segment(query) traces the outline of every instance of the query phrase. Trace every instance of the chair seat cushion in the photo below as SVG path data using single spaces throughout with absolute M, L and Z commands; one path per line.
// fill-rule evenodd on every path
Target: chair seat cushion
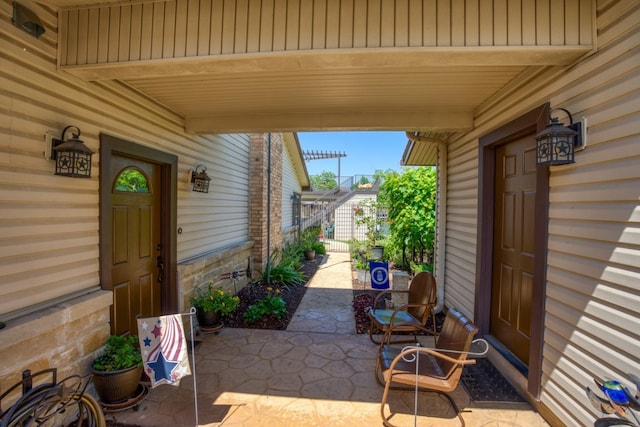
M 376 309 L 369 312 L 370 319 L 374 322 L 379 326 L 387 327 L 391 322 L 391 318 L 395 310 L 387 309 Z M 393 319 L 394 325 L 403 325 L 405 324 L 412 327 L 415 326 L 422 326 L 420 322 L 412 316 L 412 315 L 405 311 L 398 311 Z
M 420 352 L 418 362 L 418 371 L 419 375 L 432 377 L 445 380 L 445 376 L 440 367 L 433 356 Z M 401 353 L 403 348 L 386 345 L 381 347 L 379 356 L 381 365 L 383 372 L 389 369 L 393 360 Z M 394 366 L 394 375 L 405 371 L 412 379 L 415 383 L 416 363 L 414 356 L 417 354 L 413 353 L 405 358 L 409 360 L 402 359 Z

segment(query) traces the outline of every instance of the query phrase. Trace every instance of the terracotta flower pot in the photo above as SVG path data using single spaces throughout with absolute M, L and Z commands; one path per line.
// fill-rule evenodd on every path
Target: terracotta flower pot
M 305 250 L 304 253 L 305 259 L 308 260 L 314 260 L 316 255 L 316 251 L 314 250 Z

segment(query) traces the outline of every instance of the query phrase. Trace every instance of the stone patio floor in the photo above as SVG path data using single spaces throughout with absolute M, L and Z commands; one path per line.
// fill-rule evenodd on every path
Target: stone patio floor
M 244 427 L 313 426 L 381 426 L 380 405 L 383 389 L 375 382 L 374 371 L 377 346 L 370 342 L 367 335 L 356 335 L 351 303 L 353 297 L 352 276 L 348 253 L 329 253 L 309 285 L 304 297 L 286 331 L 277 331 L 225 328 L 216 334 L 199 334 L 195 360 L 198 414 L 198 424 L 195 415 L 193 375 L 183 378 L 179 387 L 164 385 L 151 389 L 138 408 L 106 413 L 107 419 L 128 425 L 149 426 L 240 426 Z M 395 414 L 391 420 L 398 426 L 459 426 L 459 421 L 446 399 L 434 393 L 419 392 L 417 402 L 417 414 L 414 415 L 414 391 L 391 391 L 387 411 Z M 461 385 L 451 394 L 461 409 L 467 426 L 513 426 L 532 427 L 549 425 L 527 403 L 474 406 Z M 430 337 L 424 337 L 424 345 L 429 345 Z

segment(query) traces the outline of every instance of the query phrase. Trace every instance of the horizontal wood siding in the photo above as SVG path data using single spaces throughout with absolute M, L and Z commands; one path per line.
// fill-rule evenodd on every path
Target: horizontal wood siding
M 457 309 L 473 319 L 474 312 L 474 297 L 475 283 L 474 279 L 476 268 L 475 258 L 477 219 L 477 193 L 478 165 L 476 141 L 461 140 L 457 143 L 450 144 L 448 148 L 447 220 L 445 260 L 446 260 L 445 275 L 445 306 Z
M 470 247 L 476 243 L 477 231 L 478 178 L 477 174 L 478 138 L 505 123 L 545 102 L 570 110 L 576 120 L 586 116 L 588 122 L 588 145 L 586 150 L 576 153 L 576 164 L 550 168 L 550 191 L 548 260 L 541 402 L 567 425 L 591 425 L 600 414 L 594 411 L 584 392 L 585 386 L 593 386 L 593 377 L 617 379 L 629 384 L 626 372 L 639 372 L 640 332 L 640 181 L 640 147 L 639 143 L 640 99 L 640 3 L 631 0 L 597 2 L 598 52 L 569 68 L 550 68 L 530 69 L 508 87 L 477 109 L 474 131 L 449 144 L 449 177 L 447 218 L 446 305 L 459 308 L 468 315 L 472 314 L 477 264 L 474 251 Z
M 302 190 L 301 186 L 299 182 L 292 156 L 297 155 L 297 153 L 292 153 L 287 149 L 288 145 L 283 143 L 282 148 L 283 149 L 282 158 L 282 229 L 287 230 L 293 226 L 293 214 L 292 205 L 293 205 L 291 197 L 294 193 L 300 194 Z
M 50 9 L 38 7 L 33 11 L 44 21 L 46 33 L 37 40 L 11 25 L 11 1 L 0 2 L 0 135 L 0 313 L 5 321 L 23 309 L 99 288 L 98 214 L 99 155 L 93 155 L 91 179 L 78 179 L 54 176 L 54 163 L 43 158 L 45 133 L 52 132 L 58 139 L 64 126 L 76 124 L 82 131 L 81 139 L 97 153 L 100 133 L 107 133 L 179 156 L 178 187 L 178 225 L 184 232 L 178 235 L 178 260 L 248 240 L 248 135 L 197 136 L 185 134 L 183 118 L 118 82 L 86 83 L 56 70 L 55 18 Z M 198 164 L 204 164 L 212 180 L 210 194 L 192 193 L 187 173 Z
M 403 1 L 328 0 L 312 2 L 305 0 L 273 1 L 247 0 L 176 0 L 159 2 L 122 4 L 61 10 L 60 16 L 62 40 L 61 65 L 82 65 L 185 57 L 307 50 L 400 47 L 553 46 L 592 46 L 592 0 L 510 0 L 501 2 L 441 0 Z

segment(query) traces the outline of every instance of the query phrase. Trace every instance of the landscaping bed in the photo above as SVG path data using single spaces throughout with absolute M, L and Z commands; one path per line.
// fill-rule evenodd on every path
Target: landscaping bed
M 306 260 L 302 261 L 302 271 L 305 277 L 305 283 L 300 285 L 280 286 L 273 285 L 268 286 L 262 282 L 251 283 L 239 291 L 237 295 L 240 299 L 240 304 L 234 312 L 222 318 L 224 327 L 258 329 L 284 330 L 285 331 L 307 289 L 307 285 L 317 270 L 324 256 L 319 255 L 313 260 Z M 250 306 L 263 299 L 270 295 L 279 295 L 285 301 L 287 314 L 278 320 L 275 316 L 268 316 L 256 322 L 249 323 L 244 320 L 244 314 Z

